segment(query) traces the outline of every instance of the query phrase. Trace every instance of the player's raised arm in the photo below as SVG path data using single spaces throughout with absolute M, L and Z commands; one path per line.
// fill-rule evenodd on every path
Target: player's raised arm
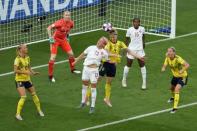
M 76 58 L 75 59 L 75 60 L 72 64 L 74 65 L 79 61 L 84 58 L 85 58 L 85 53 L 84 52 L 82 53 Z

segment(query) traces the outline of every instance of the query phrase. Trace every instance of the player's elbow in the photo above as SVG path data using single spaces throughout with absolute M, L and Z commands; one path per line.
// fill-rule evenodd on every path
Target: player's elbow
M 188 68 L 190 67 L 189 63 L 186 63 L 185 67 L 186 65 L 186 68 Z

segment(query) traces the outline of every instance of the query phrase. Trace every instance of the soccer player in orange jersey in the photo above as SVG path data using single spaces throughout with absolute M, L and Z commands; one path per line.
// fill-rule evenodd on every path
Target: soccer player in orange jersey
M 63 14 L 63 18 L 57 21 L 51 25 L 47 28 L 49 39 L 50 44 L 50 48 L 51 54 L 48 66 L 49 81 L 50 80 L 51 82 L 55 82 L 55 79 L 53 75 L 55 59 L 57 54 L 57 51 L 58 47 L 61 47 L 63 51 L 67 53 L 69 57 L 69 61 L 70 67 L 71 72 L 74 73 L 78 74 L 81 73 L 81 72 L 75 69 L 74 65 L 71 64 L 75 61 L 74 56 L 74 54 L 68 40 L 68 38 L 70 31 L 74 26 L 74 22 L 71 19 L 71 14 L 69 11 L 65 11 Z M 52 29 L 55 29 L 53 36 L 52 34 Z

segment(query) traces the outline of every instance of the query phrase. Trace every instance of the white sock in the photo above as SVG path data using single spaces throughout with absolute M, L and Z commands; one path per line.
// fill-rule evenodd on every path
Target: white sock
M 142 81 L 143 79 L 143 85 L 146 85 L 146 67 L 144 66 L 145 67 L 141 67 Z
M 96 88 L 91 88 L 91 107 L 95 107 L 96 98 L 97 94 L 97 92 Z
M 126 80 L 129 72 L 130 67 L 126 66 L 124 67 L 123 76 L 123 80 Z
M 81 103 L 85 103 L 87 90 L 88 86 L 82 85 L 82 98 Z

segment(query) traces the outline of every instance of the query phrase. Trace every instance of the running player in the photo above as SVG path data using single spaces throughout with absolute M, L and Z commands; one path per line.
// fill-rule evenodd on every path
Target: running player
M 175 113 L 177 110 L 178 105 L 179 101 L 179 97 L 180 90 L 181 90 L 183 86 L 187 84 L 188 75 L 187 70 L 189 68 L 189 64 L 183 59 L 180 56 L 176 55 L 176 51 L 174 47 L 169 47 L 171 48 L 168 48 L 165 60 L 163 66 L 161 70 L 163 73 L 166 69 L 166 68 L 168 64 L 171 69 L 171 71 L 173 75 L 171 82 L 171 90 L 172 96 L 168 101 L 169 103 L 174 102 L 173 106 L 173 110 L 172 108 L 171 113 Z
M 51 25 L 47 28 L 49 39 L 50 45 L 51 43 L 50 48 L 51 54 L 50 59 L 48 65 L 48 69 L 49 79 L 51 82 L 55 82 L 55 79 L 53 75 L 54 65 L 57 53 L 58 47 L 61 47 L 63 51 L 67 53 L 69 57 L 69 61 L 70 67 L 71 72 L 74 73 L 78 74 L 81 73 L 80 71 L 76 70 L 74 66 L 73 67 L 72 62 L 74 62 L 74 55 L 72 49 L 70 45 L 67 37 L 69 36 L 70 30 L 74 27 L 74 23 L 71 19 L 71 13 L 69 11 L 65 11 L 63 14 L 63 18 L 57 21 Z M 52 29 L 56 29 L 53 35 L 52 37 Z
M 38 97 L 36 94 L 35 88 L 34 87 L 31 81 L 30 76 L 31 75 L 36 75 L 40 73 L 38 72 L 36 72 L 31 69 L 30 63 L 30 59 L 28 55 L 28 49 L 26 45 L 24 44 L 22 44 L 18 46 L 16 52 L 17 52 L 17 56 L 15 59 L 14 63 L 15 81 L 17 90 L 20 96 L 20 98 L 18 102 L 16 115 L 16 119 L 19 120 L 23 120 L 23 118 L 21 116 L 21 112 L 26 99 L 26 89 L 31 93 L 32 97 L 37 109 L 39 115 L 43 117 L 44 115 L 44 114 L 41 109 L 40 102 Z
M 127 46 L 129 43 L 128 49 L 134 52 L 140 56 L 143 57 L 145 56 L 144 47 L 145 49 L 145 31 L 144 27 L 140 26 L 140 19 L 138 18 L 134 18 L 132 21 L 133 27 L 131 27 L 127 30 L 126 37 L 126 42 Z M 127 53 L 127 64 L 124 68 L 122 83 L 123 88 L 124 87 L 127 87 L 127 82 L 126 82 L 130 67 L 131 67 L 133 62 L 134 58 L 133 56 Z M 143 82 L 142 85 L 142 89 L 146 89 L 146 72 L 145 61 L 143 60 L 137 59 L 140 67 L 141 69 L 142 78 Z M 129 42 L 130 39 L 130 44 Z
M 94 113 L 95 104 L 96 100 L 97 92 L 96 88 L 97 84 L 97 81 L 99 77 L 99 70 L 98 70 L 100 63 L 102 59 L 103 58 L 108 59 L 108 55 L 106 51 L 103 49 L 107 43 L 108 42 L 107 38 L 103 37 L 102 37 L 98 40 L 97 45 L 90 46 L 86 49 L 85 50 L 81 55 L 76 58 L 74 63 L 72 64 L 75 64 L 80 60 L 84 58 L 86 56 L 85 60 L 83 64 L 84 66 L 82 74 L 82 84 L 83 82 L 82 89 L 82 98 L 80 108 L 83 108 L 86 104 L 86 97 L 87 89 L 90 84 L 91 88 L 91 105 L 89 113 L 91 114 Z
M 104 102 L 110 107 L 112 107 L 111 100 L 110 102 L 111 91 L 111 87 L 112 81 L 116 74 L 116 66 L 120 61 L 120 51 L 122 50 L 127 52 L 128 54 L 133 56 L 141 60 L 143 60 L 143 57 L 141 57 L 136 54 L 127 48 L 127 47 L 122 41 L 118 41 L 117 39 L 118 35 L 117 31 L 115 29 L 111 29 L 113 30 L 109 31 L 109 39 L 110 39 L 105 47 L 105 50 L 108 52 L 109 56 L 109 60 L 103 63 L 100 67 L 99 71 L 99 75 L 102 77 L 106 75 L 105 93 L 105 95 Z

